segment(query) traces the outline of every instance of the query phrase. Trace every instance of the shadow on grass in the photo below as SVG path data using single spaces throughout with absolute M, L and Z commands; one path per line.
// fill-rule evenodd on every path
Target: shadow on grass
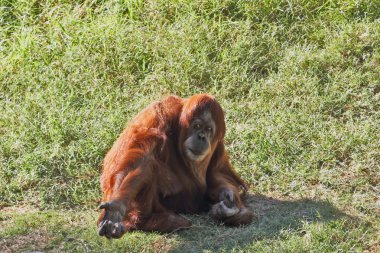
M 342 212 L 326 201 L 317 201 L 308 199 L 292 200 L 279 200 L 261 195 L 248 195 L 246 201 L 250 208 L 255 214 L 256 218 L 251 225 L 239 228 L 230 228 L 222 225 L 218 225 L 210 218 L 205 215 L 194 215 L 189 217 L 193 224 L 192 228 L 179 232 L 175 235 L 180 242 L 176 247 L 172 248 L 171 252 L 201 252 L 205 250 L 217 251 L 228 250 L 238 247 L 243 247 L 248 244 L 250 244 L 254 241 L 266 238 L 274 238 L 284 231 L 300 231 L 304 223 L 321 222 L 325 222 L 345 218 L 349 218 L 349 216 Z

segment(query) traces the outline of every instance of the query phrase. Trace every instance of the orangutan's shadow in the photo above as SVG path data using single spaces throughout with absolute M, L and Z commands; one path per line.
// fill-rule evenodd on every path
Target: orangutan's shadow
M 221 225 L 216 224 L 213 220 L 206 215 L 199 215 L 187 216 L 191 219 L 193 226 L 189 229 L 181 231 L 169 236 L 177 237 L 175 238 L 181 242 L 177 246 L 171 249 L 172 252 L 201 252 L 209 250 L 213 252 L 228 251 L 233 248 L 245 246 L 263 238 L 274 238 L 285 231 L 294 232 L 300 230 L 305 223 L 327 222 L 333 220 L 351 218 L 336 208 L 330 202 L 306 199 L 292 200 L 279 200 L 261 195 L 247 195 L 246 201 L 250 208 L 254 213 L 256 217 L 252 224 L 238 228 L 231 228 Z

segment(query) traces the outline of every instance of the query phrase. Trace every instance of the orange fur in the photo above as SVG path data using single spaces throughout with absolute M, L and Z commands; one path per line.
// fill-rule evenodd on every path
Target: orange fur
M 205 210 L 211 205 L 220 201 L 219 193 L 225 189 L 232 189 L 237 208 L 246 210 L 239 191 L 242 187 L 246 188 L 243 181 L 234 171 L 229 161 L 228 155 L 224 147 L 225 124 L 223 111 L 219 104 L 212 96 L 205 94 L 199 94 L 186 99 L 170 96 L 149 106 L 137 115 L 119 137 L 105 157 L 101 179 L 102 190 L 104 194 L 103 201 L 119 200 L 127 207 L 123 222 L 127 231 L 137 229 L 148 231 L 170 232 L 179 228 L 191 226 L 189 222 L 177 214 L 182 213 L 193 213 Z M 187 158 L 183 150 L 183 146 L 191 119 L 205 111 L 209 111 L 217 127 L 215 136 L 213 138 L 210 151 L 202 161 L 194 163 Z M 226 224 L 237 225 L 249 223 L 253 217 L 249 210 L 248 214 L 237 214 L 223 220 Z M 102 219 L 105 211 L 103 210 L 98 222 Z

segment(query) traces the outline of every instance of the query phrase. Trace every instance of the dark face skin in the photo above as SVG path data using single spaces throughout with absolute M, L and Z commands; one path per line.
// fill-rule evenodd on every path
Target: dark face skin
M 185 152 L 187 156 L 190 160 L 196 161 L 200 161 L 204 159 L 209 152 L 211 147 L 212 140 L 215 134 L 216 128 L 215 122 L 212 118 L 211 114 L 208 112 L 206 112 L 197 117 L 194 118 L 189 127 L 188 135 L 186 139 L 184 144 L 185 148 Z

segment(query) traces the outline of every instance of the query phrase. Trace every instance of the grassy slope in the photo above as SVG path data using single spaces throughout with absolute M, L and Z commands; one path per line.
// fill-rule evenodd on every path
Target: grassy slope
M 369 0 L 327 1 L 313 0 L 205 1 L 141 1 L 137 0 L 93 1 L 32 1 L 0 0 L 0 209 L 0 251 L 8 252 L 35 249 L 51 251 L 137 251 L 233 251 L 292 252 L 379 251 L 380 165 L 380 2 Z M 226 143 L 235 167 L 251 186 L 250 204 L 259 218 L 246 228 L 227 228 L 217 225 L 205 216 L 189 216 L 195 227 L 172 235 L 132 233 L 119 240 L 110 242 L 96 236 L 95 220 L 97 214 L 95 208 L 100 197 L 98 177 L 102 158 L 129 119 L 150 102 L 172 93 L 182 96 L 188 96 L 199 91 L 215 94 L 225 109 L 228 129 Z

